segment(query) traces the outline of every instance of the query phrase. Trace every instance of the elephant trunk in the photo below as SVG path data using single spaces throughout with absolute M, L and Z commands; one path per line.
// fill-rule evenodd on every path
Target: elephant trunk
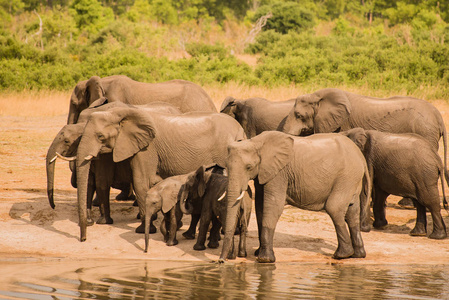
M 194 209 L 194 207 L 190 201 L 188 197 L 189 196 L 188 191 L 185 187 L 184 185 L 181 189 L 180 198 L 180 202 L 179 200 L 180 206 L 180 210 L 181 210 L 183 214 L 192 214 Z
M 55 208 L 54 199 L 54 179 L 55 171 L 56 155 L 51 153 L 50 148 L 47 154 L 46 160 L 46 164 L 47 184 L 47 194 L 50 206 L 54 209 Z
M 242 189 L 239 188 L 239 184 L 232 181 L 230 176 L 227 194 L 227 206 L 225 216 L 224 230 L 225 232 L 222 250 L 219 260 L 221 262 L 225 261 L 229 255 L 230 251 L 233 250 L 233 239 L 235 231 L 237 224 L 238 215 L 240 207 Z

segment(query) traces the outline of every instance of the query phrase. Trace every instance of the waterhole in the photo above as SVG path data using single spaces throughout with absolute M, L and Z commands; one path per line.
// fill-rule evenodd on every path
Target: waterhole
M 7 299 L 312 299 L 343 299 L 352 298 L 375 299 L 449 299 L 449 270 L 448 266 L 408 265 L 369 266 L 339 264 L 333 265 L 323 265 L 296 263 L 261 264 L 255 263 L 228 263 L 224 264 L 163 261 L 121 261 L 95 260 L 69 261 L 65 260 L 41 262 L 30 260 L 16 261 L 0 261 L 0 299 Z

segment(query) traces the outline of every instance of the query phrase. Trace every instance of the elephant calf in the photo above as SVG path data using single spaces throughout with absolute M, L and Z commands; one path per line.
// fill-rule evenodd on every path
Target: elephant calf
M 160 230 L 164 237 L 164 240 L 168 246 L 173 246 L 178 244 L 176 237 L 176 232 L 182 225 L 181 221 L 182 213 L 178 204 L 178 195 L 182 186 L 186 181 L 188 175 L 180 175 L 167 178 L 159 182 L 149 189 L 145 198 L 145 209 L 146 213 L 145 218 L 145 224 L 150 224 L 150 218 L 158 212 L 162 211 L 164 218 L 161 223 Z M 149 243 L 150 226 L 145 226 L 145 252 L 147 252 Z
M 220 237 L 220 230 L 224 222 L 227 205 L 226 191 L 228 183 L 228 179 L 224 172 L 224 168 L 218 165 L 213 165 L 208 167 L 202 166 L 194 172 L 189 173 L 188 179 L 182 188 L 180 206 L 183 213 L 188 214 L 192 212 L 193 207 L 201 207 L 201 213 L 199 231 L 197 241 L 193 248 L 196 250 L 206 250 L 205 244 L 206 237 L 210 224 L 212 224 L 208 246 L 210 248 L 218 248 Z M 251 212 L 252 201 L 250 195 L 244 195 L 240 204 L 238 214 L 238 226 L 240 237 L 238 255 L 240 257 L 246 257 L 246 234 Z M 236 254 L 235 251 L 231 251 L 230 258 L 235 258 Z M 252 191 L 248 188 L 249 193 Z
M 430 211 L 433 222 L 433 231 L 428 238 L 442 239 L 447 236 L 445 225 L 440 212 L 440 201 L 438 189 L 438 178 L 443 183 L 444 168 L 441 159 L 433 145 L 417 134 L 397 134 L 381 132 L 373 130 L 365 130 L 361 128 L 356 128 L 341 133 L 351 138 L 362 151 L 365 156 L 373 185 L 373 199 L 374 227 L 379 228 L 388 224 L 385 215 L 385 206 L 386 198 L 391 194 L 411 198 L 417 209 L 417 217 L 415 226 L 409 235 L 416 236 L 427 236 L 426 207 Z M 443 189 L 443 203 L 447 209 L 447 204 Z

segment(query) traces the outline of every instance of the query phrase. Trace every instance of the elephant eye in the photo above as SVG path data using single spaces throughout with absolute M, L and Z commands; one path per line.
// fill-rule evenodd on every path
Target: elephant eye
M 104 135 L 100 133 L 98 135 L 97 133 L 97 137 L 100 141 L 104 141 L 106 139 Z
M 246 168 L 246 170 L 251 171 L 254 167 L 251 165 L 247 165 Z
M 295 117 L 298 119 L 303 119 L 304 117 L 301 113 L 297 112 L 295 112 Z
M 67 144 L 71 143 L 70 142 L 68 139 L 64 139 L 64 143 Z

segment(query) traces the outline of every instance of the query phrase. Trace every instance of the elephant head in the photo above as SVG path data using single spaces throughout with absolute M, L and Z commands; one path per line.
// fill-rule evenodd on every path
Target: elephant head
M 295 104 L 287 117 L 284 125 L 282 129 L 283 132 L 294 135 L 309 135 L 315 133 L 337 132 L 346 120 L 347 121 L 351 112 L 351 104 L 345 92 L 338 89 L 322 89 L 312 94 L 308 94 L 300 96 L 296 99 Z
M 69 111 L 67 124 L 72 124 L 77 123 L 80 113 L 85 109 L 90 106 L 90 104 L 99 98 L 105 95 L 105 92 L 102 86 L 100 81 L 100 77 L 96 76 L 92 76 L 89 80 L 79 82 L 75 87 L 71 95 Z
M 227 163 L 229 182 L 227 192 L 227 200 L 226 221 L 224 225 L 225 234 L 222 252 L 220 258 L 222 261 L 227 258 L 232 245 L 232 238 L 236 227 L 237 221 L 238 211 L 240 207 L 239 203 L 242 201 L 244 191 L 248 189 L 248 181 L 257 178 L 259 184 L 264 185 L 274 178 L 292 159 L 293 155 L 293 145 L 294 141 L 292 137 L 284 133 L 273 131 L 267 131 L 253 138 L 239 142 L 236 142 L 228 146 L 228 156 Z
M 155 136 L 155 128 L 151 117 L 140 109 L 128 107 L 118 107 L 105 111 L 92 113 L 87 122 L 81 139 L 78 148 L 76 159 L 77 182 L 78 186 L 78 199 L 81 234 L 81 241 L 86 240 L 86 210 L 87 184 L 91 160 L 100 154 L 112 152 L 113 162 L 119 162 L 127 159 L 148 146 Z
M 76 151 L 82 135 L 85 123 L 80 124 L 73 124 L 65 125 L 58 133 L 54 139 L 47 152 L 46 161 L 47 185 L 47 193 L 50 205 L 53 208 L 55 208 L 54 199 L 53 197 L 54 193 L 54 183 L 55 167 L 56 159 L 59 158 L 73 162 L 75 159 Z M 76 187 L 76 182 L 74 182 L 74 178 L 72 176 L 72 186 Z M 71 165 L 71 169 L 74 170 L 74 166 Z
M 228 95 L 222 103 L 220 110 L 221 113 L 224 113 L 229 115 L 238 121 L 244 130 L 248 138 L 256 136 L 256 133 L 252 125 L 251 116 L 251 108 L 245 105 L 245 100 L 238 100 Z
M 206 191 L 207 186 L 211 173 L 218 173 L 224 175 L 226 171 L 225 168 L 217 164 L 213 164 L 209 166 L 200 166 L 196 171 L 189 173 L 185 184 L 182 185 L 181 190 L 179 195 L 179 199 L 181 211 L 185 214 L 191 214 L 196 212 L 200 213 L 201 211 L 202 199 Z

